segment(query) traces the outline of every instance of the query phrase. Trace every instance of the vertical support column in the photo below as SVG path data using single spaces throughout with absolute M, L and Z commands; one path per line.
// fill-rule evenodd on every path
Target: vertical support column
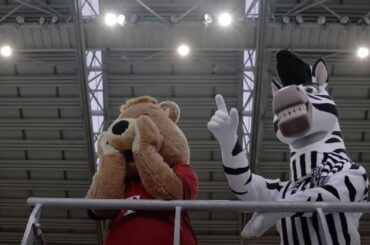
M 106 127 L 106 123 L 107 119 L 105 109 L 104 111 L 105 99 L 105 90 L 104 79 L 107 77 L 103 75 L 103 52 L 100 50 L 85 50 L 87 75 L 88 81 L 89 103 L 91 114 L 92 125 L 93 141 L 95 148 L 95 153 L 97 150 L 97 142 L 98 136 Z M 101 4 L 99 0 L 79 0 L 81 3 L 81 11 L 82 17 L 88 19 L 92 19 L 98 17 L 100 13 L 100 6 Z M 98 159 L 96 159 L 96 166 L 98 163 Z
M 241 88 L 242 92 L 242 99 L 241 99 L 243 111 L 241 117 L 243 137 L 243 147 L 246 151 L 246 152 L 249 157 L 250 149 L 251 136 L 252 124 L 252 113 L 254 97 L 255 77 L 255 63 L 256 53 L 255 49 L 244 50 L 243 57 L 243 61 L 242 84 Z M 259 0 L 245 0 L 245 10 L 244 21 L 248 21 L 257 17 L 259 12 Z
M 95 160 L 96 160 L 94 147 L 96 138 L 93 137 L 93 130 L 91 106 L 91 99 L 96 99 L 96 95 L 91 92 L 90 86 L 94 87 L 96 91 L 99 90 L 99 82 L 96 82 L 95 76 L 90 79 L 87 68 L 86 59 L 88 52 L 86 52 L 86 46 L 83 23 L 82 16 L 91 18 L 96 17 L 99 13 L 99 0 L 73 0 L 73 16 L 75 28 L 77 55 L 77 65 L 79 77 L 80 91 L 82 109 L 85 133 L 86 146 L 90 171 L 90 175 L 93 176 L 97 166 Z M 99 58 L 95 52 L 92 56 L 95 59 L 89 60 L 89 68 L 93 69 L 94 64 L 102 64 L 101 63 L 101 56 L 99 62 Z M 97 227 L 98 237 L 102 245 L 103 242 L 102 222 L 98 222 Z M 92 81 L 90 85 L 89 80 L 95 80 L 95 85 Z
M 255 76 L 254 99 L 253 112 L 251 141 L 250 160 L 251 166 L 255 169 L 257 168 L 258 162 L 259 147 L 261 142 L 261 134 L 263 126 L 263 111 L 264 93 L 263 89 L 264 85 L 263 83 L 264 71 L 264 58 L 265 50 L 266 34 L 268 26 L 269 8 L 269 0 L 260 0 L 259 5 L 259 10 L 260 12 L 258 20 L 257 33 L 256 46 L 256 71 Z
M 180 206 L 176 206 L 174 228 L 174 245 L 180 245 L 180 238 L 181 220 L 181 208 Z
M 90 164 L 90 171 L 92 176 L 95 170 L 95 155 L 93 145 L 92 130 L 91 113 L 89 105 L 89 93 L 87 73 L 85 58 L 85 38 L 83 26 L 83 22 L 81 16 L 81 10 L 79 0 L 73 0 L 74 6 L 73 16 L 75 27 L 76 42 L 77 54 L 77 65 L 79 78 L 80 90 L 81 102 L 84 125 L 85 137 L 87 143 L 86 148 L 88 156 L 88 160 Z
M 251 129 L 252 119 L 253 98 L 254 84 L 255 83 L 254 74 L 255 50 L 244 50 L 244 66 L 242 83 L 243 83 L 242 91 L 243 91 L 242 97 L 243 97 L 242 101 L 243 111 L 242 116 L 243 138 L 243 146 L 249 156 L 250 150 Z
M 255 67 L 256 53 L 256 49 L 250 49 L 248 50 L 244 50 L 243 57 L 243 63 L 242 86 L 242 105 L 243 111 L 241 116 L 242 120 L 243 138 L 243 146 L 250 160 L 251 151 L 252 131 L 253 109 L 254 103 L 257 103 L 259 101 L 255 101 L 255 75 L 256 71 Z M 259 0 L 245 0 L 245 8 L 244 21 L 249 21 L 250 18 L 253 19 L 258 18 L 260 9 L 259 8 L 260 3 Z M 239 217 L 239 227 L 241 231 L 249 218 L 249 214 L 245 212 L 242 212 Z M 245 245 L 249 242 L 245 239 L 241 239 L 240 242 L 241 245 Z M 253 161 L 249 164 L 253 167 Z
M 89 98 L 89 102 L 91 113 L 92 121 L 93 139 L 95 146 L 95 152 L 97 149 L 97 139 L 99 134 L 103 129 L 105 125 L 105 112 L 104 107 L 105 103 L 104 99 L 103 70 L 103 65 L 102 52 L 99 50 L 87 50 L 86 53 L 86 63 L 88 74 Z

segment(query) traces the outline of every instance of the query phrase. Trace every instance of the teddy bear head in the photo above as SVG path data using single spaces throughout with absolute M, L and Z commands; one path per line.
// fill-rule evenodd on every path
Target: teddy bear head
M 180 107 L 174 102 L 169 101 L 159 102 L 154 98 L 147 96 L 143 96 L 128 100 L 120 109 L 120 115 L 110 126 L 108 130 L 109 136 L 109 143 L 116 149 L 125 154 L 126 158 L 130 158 L 130 152 L 135 136 L 135 123 L 137 118 L 143 115 L 148 116 L 158 128 L 162 139 L 162 143 L 158 151 L 163 158 L 170 166 L 177 163 L 188 163 L 190 155 L 188 143 L 186 137 L 177 125 L 177 123 L 180 117 Z M 129 161 L 133 159 L 126 159 Z

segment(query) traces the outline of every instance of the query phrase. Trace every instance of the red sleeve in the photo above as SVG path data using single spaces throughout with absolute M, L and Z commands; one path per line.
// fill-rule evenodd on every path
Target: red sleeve
M 184 194 L 183 199 L 188 200 L 190 200 L 195 199 L 198 191 L 198 178 L 196 174 L 193 170 L 190 165 L 186 164 L 182 164 L 181 163 L 173 165 L 173 169 L 174 173 L 180 178 L 183 184 L 183 190 Z

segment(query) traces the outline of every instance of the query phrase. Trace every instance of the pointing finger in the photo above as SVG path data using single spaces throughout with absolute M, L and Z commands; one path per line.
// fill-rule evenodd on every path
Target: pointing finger
M 216 103 L 219 111 L 220 110 L 221 110 L 228 114 L 227 109 L 223 96 L 219 94 L 218 93 L 215 97 Z
M 230 117 L 232 125 L 234 125 L 236 127 L 238 126 L 239 120 L 238 110 L 234 108 L 233 107 L 230 111 Z

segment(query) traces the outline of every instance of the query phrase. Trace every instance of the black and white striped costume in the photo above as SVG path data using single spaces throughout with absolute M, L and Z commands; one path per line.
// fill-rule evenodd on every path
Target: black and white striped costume
M 365 169 L 359 165 L 352 162 L 344 152 L 338 153 L 331 151 L 324 152 L 318 151 L 314 145 L 311 151 L 292 151 L 290 162 L 292 176 L 291 180 L 286 181 L 266 179 L 260 176 L 252 174 L 247 161 L 245 152 L 243 151 L 236 155 L 233 162 L 224 167 L 225 172 L 231 188 L 235 195 L 242 200 L 277 201 L 275 200 L 288 201 L 348 201 L 359 202 L 367 200 L 368 182 Z M 293 216 L 284 218 L 277 223 L 278 230 L 281 235 L 281 244 L 287 245 L 314 244 L 360 244 L 360 237 L 358 231 L 358 224 L 361 214 L 357 213 L 349 214 L 326 214 L 324 223 L 330 234 L 325 237 L 319 229 L 322 229 L 318 215 L 319 214 L 294 214 Z M 343 145 L 338 142 L 334 144 L 327 143 L 327 149 L 341 145 L 339 149 L 343 149 Z M 321 150 L 324 145 L 317 145 Z
M 335 104 L 325 88 L 328 78 L 315 73 L 326 72 L 326 67 L 322 60 L 318 60 L 313 68 L 313 81 L 309 83 L 300 82 L 286 85 L 295 87 L 292 91 L 298 91 L 302 98 L 307 100 L 305 104 L 312 115 L 312 124 L 305 135 L 298 137 L 285 137 L 278 126 L 285 118 L 290 116 L 275 112 L 274 119 L 275 131 L 279 140 L 290 145 L 290 168 L 291 178 L 287 181 L 267 179 L 252 173 L 245 153 L 237 142 L 230 154 L 225 149 L 225 145 L 221 144 L 222 139 L 218 139 L 221 146 L 224 171 L 232 191 L 240 200 L 261 201 L 339 201 L 361 202 L 367 201 L 368 189 L 368 181 L 365 169 L 351 160 L 347 154 L 339 126 Z M 281 244 L 285 245 L 318 244 L 360 245 L 360 236 L 358 230 L 360 213 L 339 213 L 327 214 L 309 213 L 273 214 L 265 213 L 258 216 L 247 224 L 248 234 L 260 235 L 275 223 L 281 236 Z M 228 125 L 227 120 L 223 121 L 219 118 L 214 117 L 210 120 L 217 123 L 208 127 L 216 137 L 217 131 Z M 291 106 L 284 111 L 288 113 L 299 113 Z M 275 91 L 284 90 L 274 80 Z M 279 73 L 281 80 L 284 80 L 284 71 Z M 331 121 L 330 130 L 326 128 Z M 296 116 L 291 116 L 292 122 Z M 252 233 L 255 228 L 257 233 Z M 289 56 L 291 53 L 283 53 Z

